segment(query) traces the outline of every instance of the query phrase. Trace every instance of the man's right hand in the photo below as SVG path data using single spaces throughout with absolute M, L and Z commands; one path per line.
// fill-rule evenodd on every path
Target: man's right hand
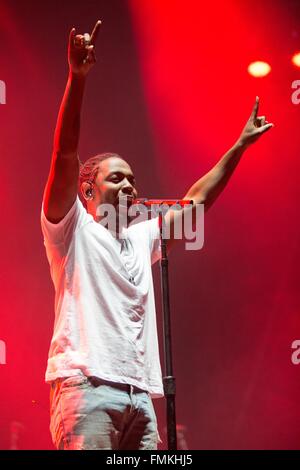
M 70 72 L 63 99 L 60 108 L 55 132 L 51 166 L 45 190 L 44 199 L 44 212 L 47 219 L 53 223 L 57 223 L 63 219 L 74 203 L 77 195 L 79 171 L 78 146 L 80 133 L 80 117 L 85 84 L 85 77 L 96 62 L 95 52 L 94 47 L 101 23 L 101 21 L 97 21 L 92 34 L 76 35 L 75 27 L 71 30 L 69 38 L 68 57 Z
M 98 19 L 91 35 L 87 33 L 83 35 L 77 35 L 74 27 L 70 32 L 69 39 L 68 56 L 68 60 L 69 64 L 70 72 L 78 76 L 85 77 L 96 62 L 95 49 L 95 44 L 101 23 Z

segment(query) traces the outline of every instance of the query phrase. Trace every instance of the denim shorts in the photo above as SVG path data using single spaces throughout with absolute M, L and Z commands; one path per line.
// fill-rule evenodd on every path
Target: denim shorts
M 50 400 L 50 430 L 53 442 L 57 449 L 62 450 L 156 450 L 159 437 L 157 430 L 157 421 L 150 394 L 131 385 L 120 384 L 104 381 L 95 377 L 75 376 L 57 380 L 51 383 Z

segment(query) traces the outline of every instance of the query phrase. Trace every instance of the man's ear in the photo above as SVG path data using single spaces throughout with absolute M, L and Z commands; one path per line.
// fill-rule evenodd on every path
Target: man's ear
M 93 184 L 90 182 L 83 182 L 80 189 L 82 195 L 86 201 L 93 199 L 94 192 L 93 189 Z

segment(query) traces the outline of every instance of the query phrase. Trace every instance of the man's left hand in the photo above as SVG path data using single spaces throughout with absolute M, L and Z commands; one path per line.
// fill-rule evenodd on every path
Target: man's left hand
M 256 97 L 256 101 L 249 119 L 246 124 L 241 134 L 239 139 L 239 143 L 244 146 L 247 146 L 255 142 L 259 139 L 259 137 L 275 125 L 267 121 L 265 116 L 257 116 L 258 112 L 259 104 L 259 97 Z

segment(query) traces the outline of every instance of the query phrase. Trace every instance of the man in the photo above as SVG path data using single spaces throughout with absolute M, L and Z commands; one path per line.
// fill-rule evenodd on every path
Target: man
M 95 45 L 101 21 L 98 21 L 91 35 L 77 35 L 74 28 L 70 32 L 68 52 L 69 75 L 56 126 L 51 167 L 45 190 L 41 220 L 45 246 L 56 293 L 54 332 L 50 347 L 46 379 L 51 385 L 51 430 L 53 441 L 58 449 L 156 449 L 158 440 L 157 424 L 151 398 L 163 396 L 163 391 L 159 359 L 151 266 L 160 256 L 158 219 L 154 218 L 128 227 L 118 224 L 113 228 L 103 226 L 103 205 L 111 205 L 118 215 L 122 214 L 137 196 L 134 175 L 128 163 L 116 154 L 103 154 L 90 158 L 81 168 L 78 157 L 81 106 L 87 76 L 96 61 Z M 258 117 L 258 97 L 250 117 L 236 143 L 213 168 L 190 188 L 185 197 L 209 208 L 226 185 L 245 149 L 271 127 L 264 116 Z M 172 227 L 181 214 L 177 211 L 168 211 L 164 220 Z M 168 250 L 175 241 L 171 229 Z M 86 209 L 77 197 L 78 186 Z

